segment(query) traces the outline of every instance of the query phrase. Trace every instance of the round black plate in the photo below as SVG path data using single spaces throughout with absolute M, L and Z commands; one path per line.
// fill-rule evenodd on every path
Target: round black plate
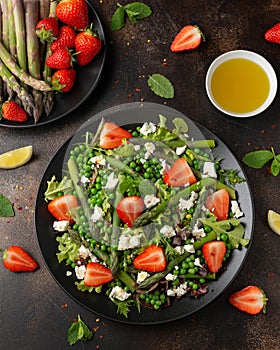
M 53 277 L 65 292 L 84 307 L 103 317 L 119 322 L 131 324 L 158 324 L 178 319 L 191 314 L 201 309 L 219 296 L 238 274 L 246 257 L 250 246 L 234 251 L 228 263 L 226 270 L 222 272 L 217 281 L 208 282 L 209 292 L 197 299 L 186 297 L 172 303 L 171 307 L 158 311 L 143 308 L 140 314 L 134 308 L 127 319 L 117 314 L 115 305 L 103 294 L 91 294 L 79 292 L 74 284 L 75 276 L 66 277 L 67 266 L 58 263 L 56 258 L 57 246 L 52 227 L 54 219 L 47 210 L 47 204 L 44 200 L 44 193 L 47 187 L 47 182 L 54 174 L 58 180 L 64 175 L 63 166 L 68 157 L 68 147 L 70 142 L 76 143 L 88 131 L 94 132 L 99 124 L 100 118 L 105 117 L 116 122 L 117 124 L 125 127 L 129 125 L 143 123 L 147 121 L 158 122 L 159 113 L 171 120 L 176 117 L 184 118 L 189 126 L 189 135 L 202 134 L 208 139 L 214 139 L 218 145 L 213 152 L 217 159 L 223 158 L 223 167 L 227 169 L 239 169 L 239 176 L 246 178 L 237 160 L 224 143 L 203 126 L 196 124 L 175 109 L 161 105 L 150 103 L 134 103 L 121 105 L 104 111 L 91 118 L 75 135 L 72 139 L 65 143 L 50 162 L 42 178 L 37 197 L 35 215 L 35 219 L 38 241 L 44 259 Z M 245 226 L 245 238 L 252 238 L 253 224 L 254 219 L 252 197 L 247 181 L 237 185 L 238 199 L 241 209 L 245 214 L 241 220 Z
M 106 43 L 103 28 L 100 20 L 96 12 L 88 1 L 89 11 L 89 18 L 91 23 L 93 23 L 93 28 L 98 34 L 103 43 L 103 47 L 100 53 L 88 65 L 81 67 L 75 64 L 75 68 L 77 73 L 75 84 L 72 90 L 66 93 L 59 93 L 55 94 L 55 102 L 53 110 L 49 116 L 43 115 L 35 125 L 33 118 L 29 117 L 27 121 L 23 123 L 18 123 L 9 121 L 2 118 L 0 121 L 0 126 L 12 128 L 30 128 L 45 125 L 64 117 L 70 113 L 83 103 L 86 100 L 96 87 L 100 79 L 105 60 L 106 52 Z

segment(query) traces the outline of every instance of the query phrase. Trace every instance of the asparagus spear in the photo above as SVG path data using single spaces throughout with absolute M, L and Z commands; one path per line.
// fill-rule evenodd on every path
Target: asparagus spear
M 50 1 L 48 0 L 39 0 L 39 7 L 40 19 L 42 19 L 48 17 L 50 8 Z
M 31 76 L 23 69 L 19 67 L 14 59 L 5 48 L 3 44 L 0 41 L 0 57 L 3 62 L 12 73 L 16 76 L 24 83 L 36 89 L 37 90 L 43 91 L 47 91 L 51 90 L 51 87 L 45 82 L 41 80 L 36 79 Z
M 23 1 L 21 0 L 12 0 L 12 2 L 14 17 L 15 26 L 16 44 L 17 58 L 19 66 L 24 70 L 27 71 L 26 45 L 25 27 L 24 22 L 24 12 Z M 4 61 L 2 57 L 1 57 L 3 61 Z M 14 71 L 13 74 L 15 74 Z
M 8 27 L 9 40 L 9 51 L 11 55 L 15 57 L 16 53 L 16 43 L 15 26 L 13 10 L 12 0 L 7 0 L 7 13 L 8 23 L 9 29 Z M 6 47 L 7 48 L 8 50 L 8 47 Z
M 23 108 L 26 109 L 29 105 L 29 107 L 34 108 L 34 102 L 33 98 L 24 88 L 20 86 L 16 79 L 7 68 L 0 58 L 0 74 L 4 82 L 16 93 L 18 98 L 22 101 Z
M 1 0 L 2 21 L 2 41 L 4 46 L 8 49 L 9 47 L 9 34 L 8 29 L 9 31 L 9 26 L 7 14 L 7 1 L 5 0 Z
M 41 79 L 40 68 L 39 45 L 39 42 L 35 32 L 36 23 L 38 22 L 38 13 L 39 9 L 38 7 L 38 3 L 33 1 L 28 0 L 24 0 L 25 10 L 26 35 L 27 41 L 27 54 L 28 70 L 30 75 L 36 79 Z M 34 102 L 36 107 L 33 111 L 33 115 L 35 123 L 37 123 L 43 112 L 43 97 L 42 92 L 37 90 L 33 89 Z

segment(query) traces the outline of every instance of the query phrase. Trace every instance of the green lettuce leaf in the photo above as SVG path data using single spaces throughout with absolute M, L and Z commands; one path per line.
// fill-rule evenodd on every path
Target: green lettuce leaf
M 58 236 L 56 239 L 58 243 L 58 247 L 59 253 L 56 254 L 59 262 L 60 263 L 64 260 L 70 259 L 72 261 L 76 260 L 78 256 L 78 252 L 80 245 L 74 242 L 67 232 L 62 235 L 63 236 Z
M 59 193 L 64 192 L 62 193 L 66 193 L 72 190 L 73 189 L 73 185 L 71 180 L 65 176 L 60 182 L 56 180 L 55 174 L 51 179 L 50 181 L 47 181 L 47 189 L 44 194 L 45 196 L 45 201 L 49 201 L 52 200 L 57 197 Z

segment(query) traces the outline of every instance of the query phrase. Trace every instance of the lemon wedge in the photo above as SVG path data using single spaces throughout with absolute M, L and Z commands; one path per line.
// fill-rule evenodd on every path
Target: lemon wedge
M 280 235 L 280 214 L 275 212 L 272 210 L 268 210 L 268 211 L 267 217 L 268 223 L 270 227 L 276 234 Z
M 2 154 L 0 154 L 0 168 L 5 169 L 13 169 L 21 166 L 27 163 L 30 159 L 32 155 L 33 151 L 33 147 L 31 146 L 32 145 L 28 146 L 12 150 Z

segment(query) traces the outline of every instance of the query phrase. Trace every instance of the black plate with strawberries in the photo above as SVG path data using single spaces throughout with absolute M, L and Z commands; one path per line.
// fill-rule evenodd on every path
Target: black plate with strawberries
M 48 124 L 65 117 L 82 104 L 90 95 L 94 90 L 99 82 L 105 61 L 106 51 L 106 45 L 104 33 L 102 25 L 98 15 L 95 10 L 89 2 L 87 2 L 88 8 L 89 22 L 93 24 L 92 30 L 96 32 L 102 42 L 102 49 L 94 59 L 88 64 L 84 66 L 80 66 L 75 61 L 73 67 L 76 71 L 76 78 L 74 86 L 69 92 L 59 93 L 53 93 L 54 105 L 52 110 L 48 117 L 44 112 L 37 123 L 34 122 L 34 117 L 29 116 L 26 122 L 14 122 L 4 119 L 5 118 L 0 119 L 0 126 L 12 128 L 31 128 Z
M 80 128 L 72 138 L 64 144 L 51 161 L 43 175 L 37 196 L 35 215 L 35 220 L 38 240 L 42 255 L 51 274 L 63 290 L 77 302 L 94 313 L 109 319 L 123 323 L 140 325 L 149 324 L 157 324 L 172 321 L 192 314 L 203 308 L 223 293 L 224 291 L 238 274 L 248 253 L 250 246 L 235 249 L 230 258 L 216 280 L 208 282 L 209 289 L 207 293 L 198 297 L 186 297 L 172 301 L 171 306 L 157 311 L 142 307 L 140 314 L 136 309 L 132 309 L 127 318 L 117 313 L 116 307 L 104 293 L 97 294 L 79 291 L 75 285 L 75 275 L 67 276 L 68 267 L 64 264 L 59 264 L 56 257 L 57 249 L 56 236 L 53 229 L 53 223 L 54 219 L 48 210 L 44 195 L 47 188 L 47 183 L 54 174 L 59 181 L 65 173 L 65 163 L 69 157 L 70 151 L 69 144 L 77 144 L 88 131 L 95 133 L 101 118 L 105 117 L 128 130 L 132 128 L 131 120 L 136 126 L 148 122 L 158 123 L 158 116 L 161 115 L 171 120 L 177 117 L 184 119 L 189 127 L 189 134 L 195 137 L 203 135 L 207 139 L 215 140 L 216 146 L 213 150 L 214 159 L 223 159 L 223 168 L 228 169 L 236 169 L 240 177 L 247 179 L 238 161 L 224 143 L 205 127 L 195 123 L 181 113 L 169 107 L 151 103 L 136 103 L 121 105 L 102 112 L 92 118 Z M 248 183 L 244 181 L 236 185 L 237 198 L 244 215 L 241 220 L 245 228 L 245 238 L 250 240 L 252 236 L 254 218 L 252 197 Z

